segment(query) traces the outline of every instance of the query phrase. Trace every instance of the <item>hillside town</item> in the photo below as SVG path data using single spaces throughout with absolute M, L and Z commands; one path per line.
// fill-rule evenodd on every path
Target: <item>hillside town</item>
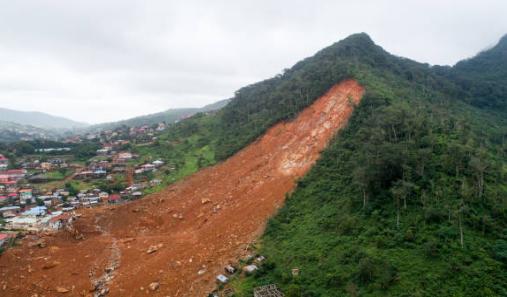
M 83 162 L 78 162 L 67 147 L 36 148 L 34 154 L 11 160 L 6 155 L 0 154 L 0 231 L 0 248 L 6 248 L 20 234 L 48 231 L 56 231 L 62 228 L 75 217 L 75 210 L 109 204 L 119 204 L 140 198 L 148 191 L 161 184 L 162 180 L 156 177 L 158 171 L 162 169 L 166 171 L 175 169 L 162 160 L 145 161 L 129 150 L 130 143 L 144 143 L 156 140 L 156 134 L 166 130 L 165 122 L 152 127 L 148 126 L 133 128 L 123 127 L 94 134 L 88 134 L 83 137 L 74 137 L 67 139 L 67 143 L 78 143 L 95 139 L 99 145 L 92 157 Z M 119 139 L 124 136 L 127 140 Z

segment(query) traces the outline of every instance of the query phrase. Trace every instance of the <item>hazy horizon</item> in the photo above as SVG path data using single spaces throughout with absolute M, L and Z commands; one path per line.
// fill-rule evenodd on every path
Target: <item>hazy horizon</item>
M 496 43 L 507 31 L 507 20 L 504 16 L 507 6 L 506 1 L 461 1 L 457 4 L 433 0 L 408 4 L 401 1 L 359 1 L 355 2 L 321 1 L 308 2 L 302 1 L 246 1 L 226 2 L 187 1 L 183 4 L 160 1 L 70 1 L 29 1 L 4 3 L 0 12 L 0 61 L 3 66 L 0 70 L 0 107 L 23 111 L 36 111 L 91 124 L 115 121 L 176 108 L 199 107 L 230 97 L 241 87 L 271 77 L 321 49 L 354 33 L 367 32 L 377 44 L 394 54 L 429 64 L 452 65 L 458 61 L 472 56 Z

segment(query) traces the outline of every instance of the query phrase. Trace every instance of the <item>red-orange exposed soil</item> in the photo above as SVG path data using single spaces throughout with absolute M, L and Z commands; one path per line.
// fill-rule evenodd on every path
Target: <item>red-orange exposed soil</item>
M 261 234 L 266 222 L 284 202 L 286 194 L 294 189 L 296 180 L 304 175 L 311 167 L 334 134 L 347 123 L 354 106 L 360 101 L 364 89 L 354 80 L 347 80 L 336 85 L 292 121 L 278 124 L 268 130 L 265 135 L 223 163 L 203 170 L 169 187 L 163 191 L 125 205 L 85 210 L 75 224 L 76 228 L 85 235 L 85 239 L 77 240 L 64 232 L 45 238 L 48 247 L 29 247 L 33 240 L 25 239 L 22 246 L 10 249 L 0 257 L 0 296 L 94 296 L 92 282 L 99 282 L 110 290 L 108 296 L 203 296 L 214 288 L 216 274 L 223 272 L 224 265 L 243 255 L 247 246 Z M 148 289 L 151 282 L 160 282 L 160 287 L 155 292 Z M 66 293 L 57 293 L 58 288 L 70 290 Z M 151 246 L 153 253 L 147 253 Z

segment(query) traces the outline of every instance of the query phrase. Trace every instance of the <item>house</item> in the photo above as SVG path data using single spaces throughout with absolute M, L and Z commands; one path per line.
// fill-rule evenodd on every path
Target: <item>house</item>
M 133 157 L 132 153 L 128 152 L 120 152 L 116 157 L 116 161 L 121 163 L 126 162 L 132 159 L 133 159 Z
M 93 171 L 89 171 L 85 170 L 87 171 L 82 171 L 78 173 L 74 176 L 74 179 L 88 179 L 93 177 L 94 176 L 94 172 Z
M 163 182 L 159 179 L 154 179 L 150 181 L 150 186 L 156 186 L 161 184 Z
M 5 170 L 8 168 L 9 160 L 9 159 L 4 156 L 5 155 L 0 154 L 0 171 Z
M 166 124 L 162 122 L 160 122 L 157 127 L 156 130 L 156 131 L 160 131 L 158 132 L 165 130 L 166 128 Z
M 165 164 L 164 163 L 164 162 L 160 160 L 155 160 L 157 161 L 153 161 L 152 164 L 156 167 L 158 168 L 159 167 Z
M 132 193 L 132 196 L 135 198 L 139 198 L 143 195 L 142 192 L 138 191 L 136 191 Z
M 103 177 L 107 175 L 107 171 L 103 169 L 98 169 L 94 171 L 93 172 L 94 177 L 98 178 Z
M 106 155 L 111 151 L 111 147 L 105 147 L 100 149 L 99 149 L 96 151 L 97 155 Z
M 27 171 L 24 169 L 10 169 L 12 170 L 7 170 L 2 172 L 2 174 L 4 174 L 8 175 L 9 179 L 16 182 L 26 177 Z
M 14 217 L 6 219 L 7 224 L 6 224 L 5 228 L 9 230 L 20 230 L 18 229 L 27 230 L 38 231 L 37 217 L 33 216 L 16 216 L 18 217 Z
M 109 194 L 108 201 L 109 203 L 114 204 L 119 203 L 121 200 L 121 198 L 119 194 L 111 194 L 110 196 Z
M 146 172 L 152 171 L 156 169 L 155 165 L 151 164 L 143 164 L 145 165 L 141 165 L 141 168 Z
M 256 271 L 257 269 L 258 271 L 258 267 L 256 265 L 252 264 L 250 265 L 246 265 L 248 266 L 243 267 L 243 271 L 249 274 L 250 274 Z
M 60 167 L 63 164 L 65 164 L 65 160 L 64 160 L 60 158 L 53 158 L 55 159 L 50 159 L 48 162 L 53 165 L 56 166 Z
M 221 274 L 216 277 L 217 282 L 224 284 L 225 284 L 229 281 L 228 277 L 224 276 L 226 275 Z
M 20 211 L 22 209 L 18 206 L 6 206 L 8 207 L 4 207 L 0 208 L 0 215 L 5 218 L 10 217 L 16 216 Z
M 31 189 L 25 188 L 27 189 L 23 189 L 19 190 L 20 203 L 23 204 L 28 204 L 32 203 L 32 197 L 33 197 L 32 193 L 32 189 Z
M 108 200 L 109 196 L 110 195 L 106 192 L 100 192 L 99 194 L 99 198 L 101 201 L 105 201 Z
M 26 170 L 24 169 L 14 169 L 10 170 L 7 170 L 1 171 L 0 178 L 0 184 L 6 185 L 10 185 L 14 184 L 25 177 L 26 175 Z
M 42 162 L 40 165 L 40 169 L 44 170 L 45 171 L 50 171 L 53 167 L 53 165 L 51 163 L 47 162 Z
M 11 203 L 16 200 L 18 199 L 18 194 L 16 193 L 10 193 L 7 195 L 10 203 Z
M 9 198 L 8 200 L 8 196 L 0 196 L 0 205 L 4 205 L 8 204 Z
M 50 218 L 48 222 L 48 228 L 51 230 L 57 230 L 61 229 L 64 225 L 71 217 L 69 213 L 65 213 L 67 214 L 59 214 Z
M 92 195 L 90 196 L 83 197 L 79 200 L 81 201 L 81 205 L 87 207 L 94 206 L 99 204 L 100 200 L 98 196 L 94 196 Z
M 0 174 L 0 184 L 4 186 L 11 186 L 16 184 L 16 181 L 12 180 L 9 175 L 4 174 Z
M 44 216 L 47 212 L 47 208 L 44 206 L 36 206 L 24 212 L 23 213 L 24 216 Z
M 16 237 L 16 234 L 12 233 L 0 233 L 0 247 L 1 247 L 5 244 L 11 239 Z
M 228 264 L 230 265 L 225 266 L 225 268 L 224 268 L 226 272 L 230 274 L 234 274 L 236 271 L 236 267 L 235 269 L 232 265 Z

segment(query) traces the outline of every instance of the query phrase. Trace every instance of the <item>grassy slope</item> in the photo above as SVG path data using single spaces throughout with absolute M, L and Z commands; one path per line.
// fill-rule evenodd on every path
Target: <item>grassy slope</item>
M 202 168 L 216 163 L 215 156 L 215 137 L 213 132 L 217 118 L 213 115 L 199 114 L 189 119 L 181 122 L 171 127 L 161 135 L 155 144 L 147 146 L 138 146 L 134 148 L 134 152 L 139 153 L 141 157 L 141 161 L 152 161 L 158 159 L 164 160 L 169 168 L 173 166 L 174 170 L 164 169 L 157 173 L 156 177 L 161 178 L 162 184 L 149 190 L 151 192 L 155 192 L 172 183 L 197 171 Z

